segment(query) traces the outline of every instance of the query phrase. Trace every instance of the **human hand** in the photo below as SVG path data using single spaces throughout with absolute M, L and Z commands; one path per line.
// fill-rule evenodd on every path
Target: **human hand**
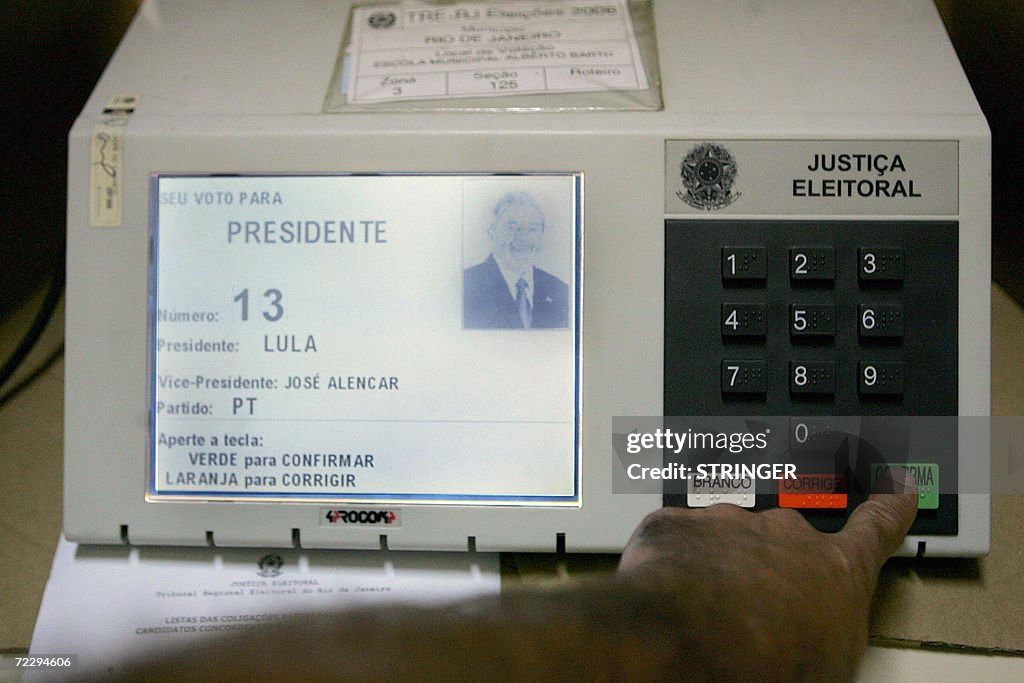
M 916 495 L 874 495 L 853 513 L 844 530 L 832 535 L 816 531 L 793 509 L 753 513 L 725 504 L 701 510 L 665 509 L 649 515 L 630 539 L 615 580 L 597 579 L 550 590 L 524 590 L 441 606 L 369 606 L 308 617 L 188 648 L 156 661 L 138 662 L 121 677 L 126 680 L 299 680 L 327 678 L 400 681 L 701 680 L 845 680 L 851 678 L 867 641 L 868 610 L 880 566 L 901 542 L 916 512 Z M 884 475 L 878 483 L 889 491 L 913 492 L 901 470 L 896 481 Z
M 917 502 L 912 475 L 898 468 L 881 477 L 873 495 L 853 512 L 843 530 L 832 535 L 817 531 L 794 509 L 775 509 L 754 513 L 726 503 L 698 510 L 666 508 L 650 514 L 634 533 L 622 556 L 618 572 L 624 581 L 662 593 L 665 600 L 676 600 L 682 619 L 690 620 L 688 633 L 700 642 L 681 644 L 700 676 L 718 680 L 850 680 L 867 646 L 869 607 L 882 564 L 899 548 L 916 514 Z

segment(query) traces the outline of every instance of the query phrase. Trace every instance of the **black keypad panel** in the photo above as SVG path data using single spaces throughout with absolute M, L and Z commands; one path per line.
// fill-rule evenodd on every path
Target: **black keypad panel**
M 844 416 L 878 417 L 912 415 L 956 416 L 957 412 L 958 223 L 937 221 L 667 220 L 665 248 L 664 415 L 801 416 L 810 419 Z M 956 495 L 943 495 L 938 510 L 922 510 L 911 533 L 956 534 Z M 846 510 L 804 511 L 818 528 L 838 529 L 849 510 L 868 493 L 851 489 Z M 940 463 L 941 477 L 957 477 L 955 456 Z M 757 508 L 778 505 L 777 497 L 758 489 Z M 685 496 L 665 495 L 666 504 L 685 505 Z

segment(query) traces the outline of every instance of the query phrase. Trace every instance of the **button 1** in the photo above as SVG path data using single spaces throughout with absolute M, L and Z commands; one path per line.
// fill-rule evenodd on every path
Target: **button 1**
M 831 304 L 790 304 L 790 322 L 789 327 L 791 336 L 795 338 L 801 337 L 812 338 L 816 337 L 823 338 L 834 337 L 836 332 L 835 313 L 835 306 Z
M 721 388 L 723 393 L 730 394 L 766 394 L 766 363 L 762 360 L 723 360 L 721 368 Z
M 831 281 L 835 280 L 835 253 L 833 247 L 792 247 L 790 251 L 790 276 L 792 280 L 810 280 Z
M 902 338 L 904 334 L 903 304 L 860 304 L 859 309 L 859 333 L 862 338 Z
M 871 465 L 871 486 L 873 491 L 876 480 L 889 468 L 901 468 L 906 470 L 914 476 L 918 492 L 918 509 L 937 510 L 939 506 L 939 465 L 932 463 L 876 463 Z
M 782 508 L 791 508 L 842 509 L 847 507 L 848 496 L 846 490 L 845 477 L 837 474 L 817 474 L 801 473 L 796 475 L 795 479 L 784 479 L 779 480 L 778 506 Z
M 765 280 L 767 273 L 767 264 L 766 247 L 722 247 L 721 273 L 723 281 L 740 281 Z
M 905 272 L 905 257 L 903 248 L 895 247 L 864 247 L 859 249 L 858 256 L 858 272 L 860 281 L 903 281 Z
M 858 367 L 858 389 L 861 394 L 872 395 L 902 395 L 904 391 L 904 374 L 903 363 L 899 361 L 860 361 Z
M 723 337 L 764 337 L 766 333 L 766 304 L 745 304 L 723 303 L 721 307 L 721 333 Z
M 789 384 L 790 392 L 796 394 L 834 394 L 836 390 L 835 369 L 835 361 L 790 361 Z

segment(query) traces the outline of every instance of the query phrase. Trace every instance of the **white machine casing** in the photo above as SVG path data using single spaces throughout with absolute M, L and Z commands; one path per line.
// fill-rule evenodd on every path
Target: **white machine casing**
M 663 108 L 656 111 L 421 112 L 323 113 L 324 100 L 353 3 L 347 0 L 304 2 L 181 2 L 149 0 L 141 9 L 69 135 L 64 529 L 68 539 L 88 543 L 450 550 L 619 552 L 643 516 L 663 506 L 661 494 L 612 494 L 612 417 L 663 414 L 664 286 L 667 140 L 837 140 L 956 141 L 958 151 L 956 215 L 909 217 L 959 221 L 958 414 L 987 417 L 990 409 L 990 132 L 933 5 L 927 0 L 814 3 L 754 3 L 742 1 L 653 0 Z M 583 176 L 581 499 L 580 507 L 404 506 L 401 527 L 327 528 L 317 523 L 319 506 L 310 503 L 146 501 L 150 433 L 149 278 L 152 174 L 338 173 L 478 173 L 575 172 Z M 93 126 L 111 97 L 127 92 L 139 97 L 123 136 L 123 219 L 120 227 L 91 227 L 89 185 Z M 960 483 L 958 534 L 908 538 L 899 553 L 956 556 L 984 554 L 989 546 L 988 443 L 961 443 Z M 786 216 L 732 213 L 728 219 L 774 219 Z M 708 212 L 701 220 L 725 218 Z

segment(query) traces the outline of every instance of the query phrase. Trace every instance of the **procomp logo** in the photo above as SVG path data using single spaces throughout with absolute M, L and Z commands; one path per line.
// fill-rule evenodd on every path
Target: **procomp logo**
M 400 516 L 399 511 L 391 510 L 345 509 L 329 509 L 324 512 L 323 518 L 328 525 L 384 526 L 400 526 Z

